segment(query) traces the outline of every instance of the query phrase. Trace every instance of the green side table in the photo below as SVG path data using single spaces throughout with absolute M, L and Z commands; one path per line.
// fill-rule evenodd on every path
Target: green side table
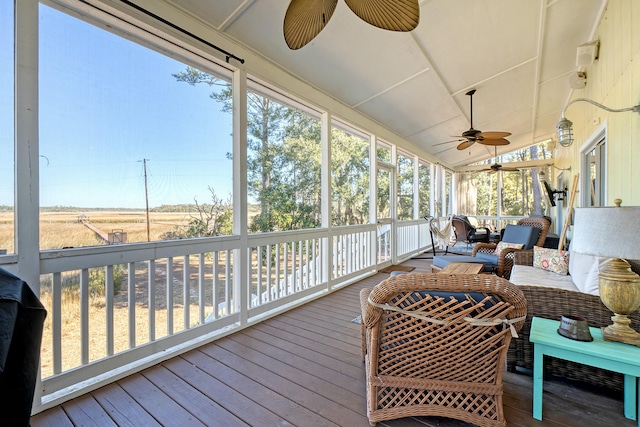
M 542 421 L 543 380 L 543 370 L 544 356 L 551 356 L 624 374 L 624 414 L 627 419 L 637 420 L 637 408 L 639 404 L 637 391 L 638 377 L 640 377 L 640 347 L 616 342 L 604 341 L 600 328 L 589 328 L 594 340 L 590 342 L 578 341 L 563 337 L 556 332 L 561 322 L 542 318 L 533 317 L 530 334 L 530 340 L 534 345 L 533 392 L 533 418 Z

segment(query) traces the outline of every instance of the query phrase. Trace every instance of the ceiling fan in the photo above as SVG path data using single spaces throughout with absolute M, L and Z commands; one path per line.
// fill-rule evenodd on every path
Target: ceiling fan
M 489 166 L 490 167 L 480 170 L 483 171 L 488 171 L 494 173 L 500 171 L 519 171 L 519 169 L 514 167 L 505 167 L 502 165 L 498 163 L 497 149 L 497 145 L 495 145 L 494 148 L 494 156 L 495 162 Z
M 473 89 L 466 93 L 470 98 L 470 129 L 464 132 L 459 136 L 452 136 L 455 138 L 462 138 L 435 144 L 434 146 L 455 142 L 461 142 L 457 147 L 458 150 L 464 150 L 477 142 L 484 145 L 499 146 L 508 145 L 509 141 L 504 138 L 512 134 L 508 132 L 498 132 L 494 131 L 490 132 L 483 132 L 473 128 L 473 96 L 477 90 Z
M 284 38 L 290 49 L 295 50 L 299 49 L 307 44 L 320 33 L 327 24 L 337 5 L 338 0 L 291 0 L 285 15 L 283 27 Z M 344 0 L 349 8 L 359 17 L 371 25 L 384 29 L 394 31 L 408 32 L 416 28 L 419 22 L 419 0 Z

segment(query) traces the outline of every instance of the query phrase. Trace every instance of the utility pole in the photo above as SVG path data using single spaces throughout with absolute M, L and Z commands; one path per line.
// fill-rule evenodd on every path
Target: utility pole
M 147 241 L 150 242 L 150 226 L 149 213 L 148 190 L 147 177 L 147 173 L 146 162 L 150 159 L 144 159 L 142 160 L 143 164 L 144 175 L 145 191 L 146 213 L 146 217 L 147 237 Z

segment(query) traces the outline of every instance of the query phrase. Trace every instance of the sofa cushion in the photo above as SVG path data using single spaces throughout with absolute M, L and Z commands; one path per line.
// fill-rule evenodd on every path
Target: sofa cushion
M 531 266 L 519 265 L 514 265 L 511 274 L 509 281 L 517 285 L 524 286 L 536 286 L 576 291 L 580 291 L 571 280 L 571 276 L 567 275 L 561 275 L 557 274 Z
M 550 271 L 557 274 L 568 275 L 569 251 L 546 248 L 535 246 L 534 249 L 534 255 L 533 266 L 545 270 Z
M 524 244 L 522 243 L 515 243 L 500 241 L 499 243 L 498 241 L 496 248 L 494 252 L 495 255 L 499 255 L 503 249 L 509 248 L 518 249 L 518 250 L 523 248 Z
M 515 243 L 524 243 L 523 249 L 527 250 L 533 248 L 537 241 L 540 233 L 540 229 L 530 226 L 509 224 L 505 227 L 505 231 L 501 241 Z

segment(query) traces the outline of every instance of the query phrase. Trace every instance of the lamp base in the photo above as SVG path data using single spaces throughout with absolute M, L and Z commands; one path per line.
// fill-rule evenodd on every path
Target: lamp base
M 640 334 L 630 327 L 631 320 L 627 317 L 640 307 L 640 278 L 636 273 L 632 272 L 628 263 L 620 259 L 615 259 L 607 263 L 599 275 L 599 287 L 601 302 L 615 314 L 611 318 L 613 324 L 602 328 L 603 338 L 608 341 L 615 341 L 640 346 Z
M 614 323 L 611 325 L 601 328 L 603 339 L 607 341 L 611 341 L 620 342 L 637 346 L 640 346 L 640 333 L 637 332 L 630 327 L 630 319 L 625 315 L 614 314 L 611 319 Z

